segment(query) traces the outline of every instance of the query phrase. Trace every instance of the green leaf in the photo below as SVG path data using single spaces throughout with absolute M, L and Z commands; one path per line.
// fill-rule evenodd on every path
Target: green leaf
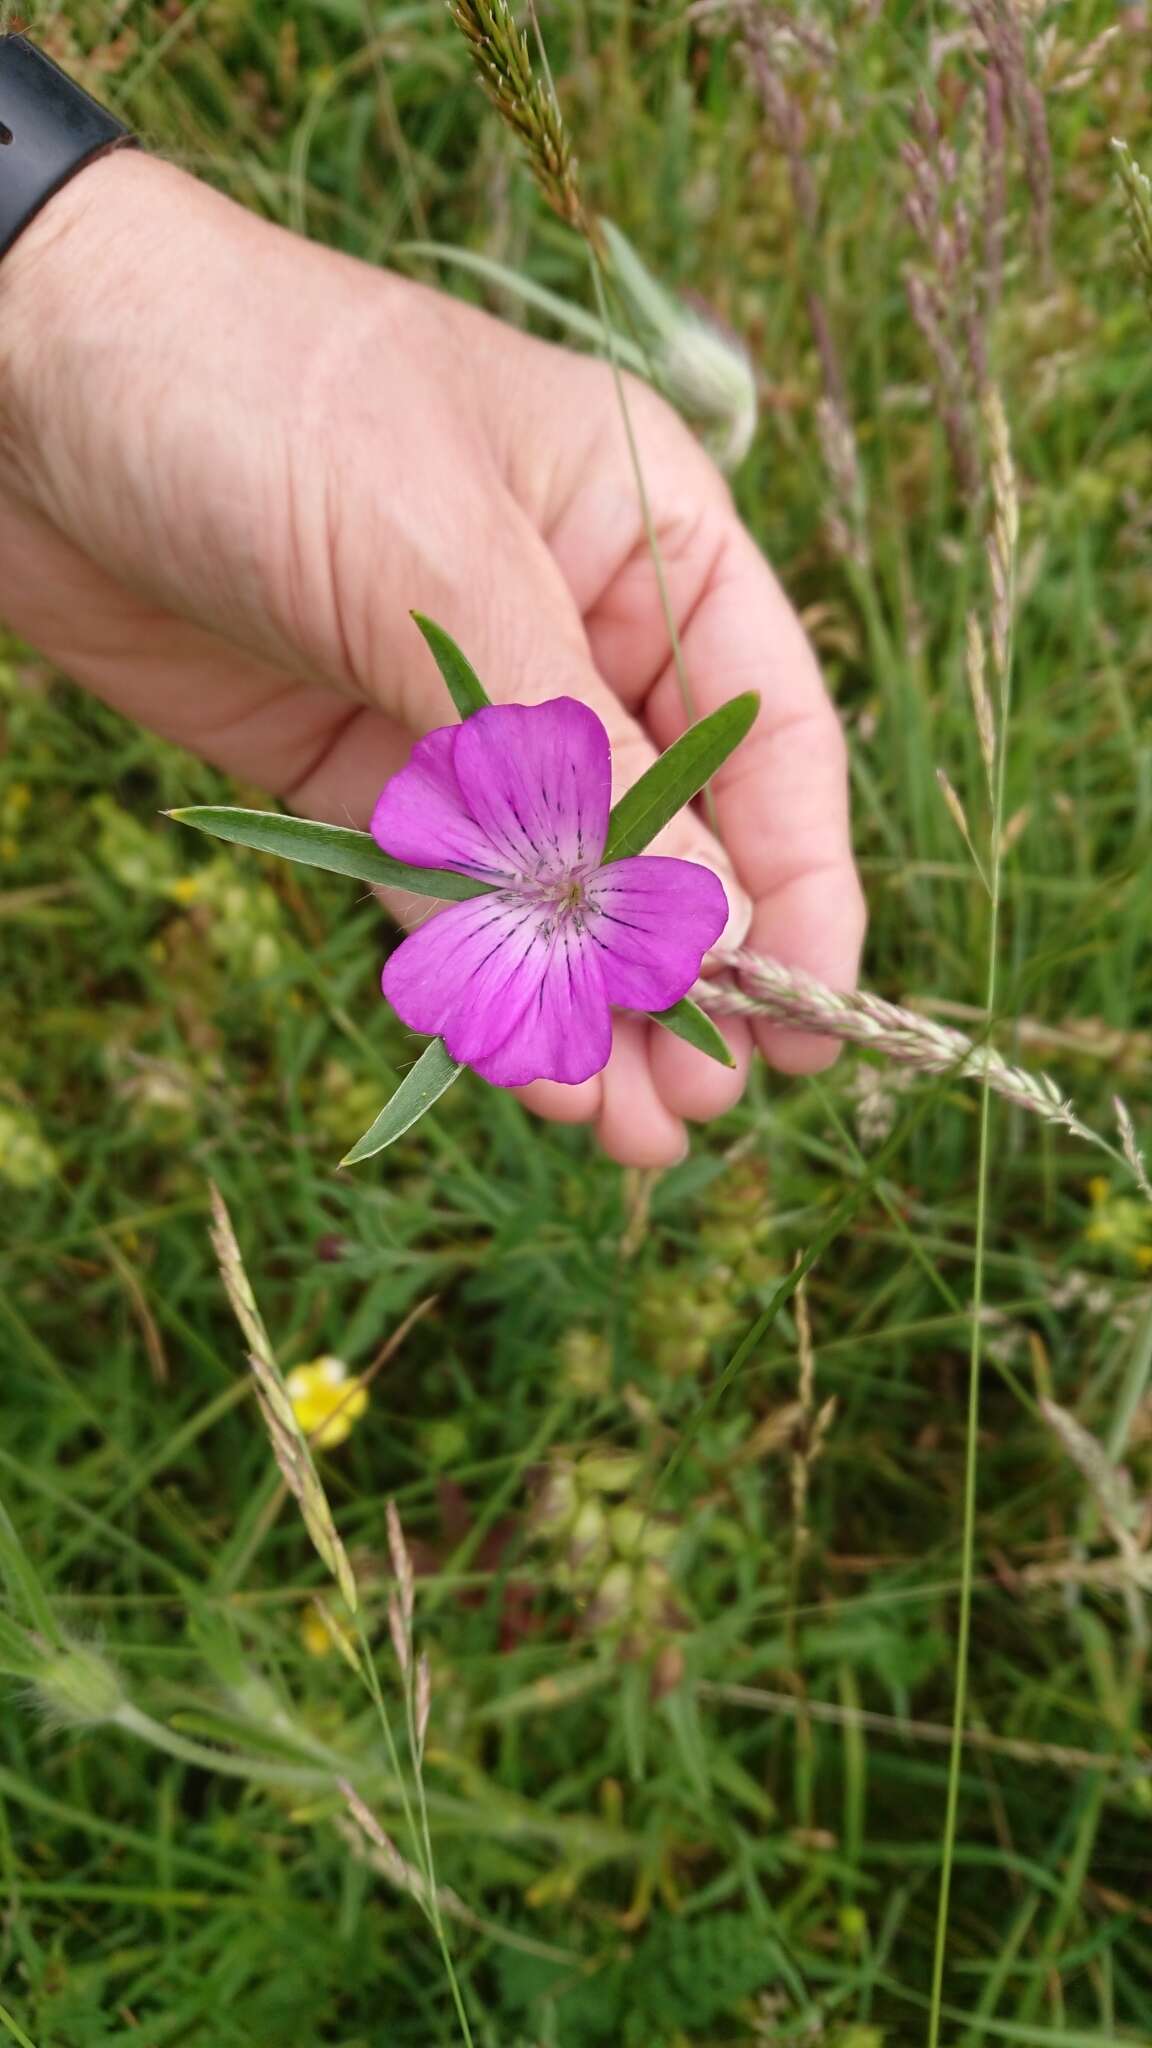
M 730 1068 L 736 1065 L 726 1041 L 716 1026 L 701 1008 L 686 996 L 669 1008 L 661 1012 L 649 1013 L 652 1019 L 696 1048 Z
M 624 795 L 611 812 L 604 860 L 611 861 L 639 853 L 709 780 L 747 734 L 757 715 L 759 700 L 757 692 L 746 692 L 722 705 L 683 734 Z
M 463 900 L 487 893 L 487 885 L 447 870 L 416 868 L 395 860 L 383 852 L 368 833 L 278 814 L 221 806 L 196 806 L 168 811 L 168 816 L 226 841 L 370 882 L 442 899 Z
M 368 1131 L 340 1162 L 342 1167 L 358 1164 L 380 1152 L 408 1131 L 435 1103 L 465 1069 L 451 1058 L 440 1039 L 434 1039 L 427 1047 Z
M 23 1679 L 34 1676 L 45 1660 L 43 1651 L 38 1651 L 32 1638 L 0 1612 L 0 1677 Z
M 411 615 L 431 651 L 461 719 L 465 719 L 477 711 L 490 705 L 491 701 L 470 663 L 444 629 L 425 616 L 414 611 Z
M 0 1501 L 0 1585 L 6 1586 L 14 1604 L 21 1604 L 28 1620 L 52 1648 L 61 1648 L 63 1636 L 44 1587 L 17 1533 L 16 1528 L 5 1506 Z

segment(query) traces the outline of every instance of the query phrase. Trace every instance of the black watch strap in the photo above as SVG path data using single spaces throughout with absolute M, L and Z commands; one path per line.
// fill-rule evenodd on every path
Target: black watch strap
M 0 35 L 0 258 L 54 193 L 87 163 L 113 149 L 135 143 L 131 132 L 23 35 Z

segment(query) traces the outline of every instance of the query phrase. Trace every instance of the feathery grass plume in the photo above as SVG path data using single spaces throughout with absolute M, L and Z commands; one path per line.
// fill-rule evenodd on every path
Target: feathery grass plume
M 996 676 L 1002 697 L 1006 686 L 1015 601 L 1015 569 L 1019 530 L 1019 504 L 1017 482 L 1006 416 L 999 391 L 990 385 L 982 394 L 982 412 L 988 449 L 991 516 L 986 546 L 992 598 L 989 626 Z
M 990 798 L 995 798 L 996 731 L 995 716 L 986 683 L 986 645 L 979 619 L 973 612 L 966 620 L 966 674 L 981 755 L 985 770 Z
M 1135 1643 L 1143 1650 L 1148 1646 L 1149 1626 L 1143 1595 L 1152 1585 L 1152 1562 L 1147 1555 L 1147 1545 L 1152 1529 L 1135 1494 L 1130 1474 L 1072 1413 L 1045 1395 L 1038 1404 L 1044 1419 L 1087 1484 L 1102 1523 L 1117 1552 L 1115 1585 L 1124 1597 Z
M 867 521 L 867 495 L 859 459 L 857 439 L 844 405 L 825 392 L 816 404 L 816 429 L 825 467 L 834 495 L 834 505 L 825 522 L 830 544 L 837 556 L 861 569 L 868 567 L 870 555 Z
M 1123 1555 L 1135 1558 L 1140 1555 L 1135 1533 L 1140 1514 L 1129 1473 L 1111 1458 L 1102 1443 L 1083 1426 L 1071 1412 L 1047 1396 L 1042 1396 L 1039 1405 L 1044 1419 L 1087 1484 L 1109 1535 Z
M 953 822 L 961 836 L 983 884 L 988 888 L 988 879 L 974 843 L 963 802 L 945 770 L 939 766 L 935 770 L 936 781 Z
M 1148 1201 L 1152 1204 L 1152 1185 L 1143 1151 L 1139 1146 L 1131 1113 L 1122 1098 L 1117 1096 L 1113 1098 L 1113 1107 L 1117 1120 L 1123 1156 L 1142 1193 Z
M 212 1216 L 211 1237 L 227 1296 L 247 1341 L 249 1363 L 255 1379 L 257 1398 L 274 1455 L 286 1487 L 299 1507 L 307 1532 L 321 1560 L 334 1579 L 350 1611 L 357 1611 L 358 1597 L 354 1575 L 313 1462 L 308 1440 L 300 1427 L 251 1288 L 228 1211 L 217 1186 L 210 1184 Z
M 969 11 L 983 41 L 986 64 L 998 73 L 1004 107 L 1018 138 L 1024 175 L 1030 198 L 1030 228 L 1033 247 L 1045 269 L 1049 269 L 1053 180 L 1052 151 L 1043 92 L 1033 74 L 1023 12 L 1015 0 L 969 0 Z
M 929 1017 L 897 1005 L 869 991 L 835 992 L 799 970 L 792 970 L 767 957 L 742 949 L 713 955 L 715 963 L 736 979 L 699 982 L 692 992 L 694 1000 L 715 1013 L 764 1017 L 861 1047 L 924 1073 L 986 1082 L 994 1093 L 1102 1151 L 1134 1170 L 1131 1159 L 1080 1120 L 1073 1106 L 1048 1075 L 1012 1065 L 995 1049 Z
M 1115 156 L 1117 173 L 1123 193 L 1134 261 L 1140 276 L 1148 309 L 1152 314 L 1152 181 L 1136 160 L 1126 142 L 1115 137 L 1111 142 Z
M 494 107 L 521 142 L 534 177 L 545 200 L 565 223 L 587 238 L 594 239 L 594 224 L 588 217 L 578 188 L 576 163 L 550 77 L 541 81 L 534 70 L 526 34 L 518 27 L 507 0 L 450 0 L 450 15 L 468 43 L 482 85 Z
M 474 1912 L 452 1887 L 432 1885 L 422 1872 L 405 1859 L 390 1836 L 347 1781 L 339 1781 L 350 1817 L 337 1816 L 334 1826 L 354 1859 L 386 1880 L 394 1889 L 416 1901 L 436 1924 L 448 1918 L 505 1947 L 570 1967 L 583 1965 L 586 1959 L 575 1951 L 561 1949 L 491 1922 Z
M 797 91 L 790 75 L 796 55 L 804 57 L 811 79 L 830 76 L 836 59 L 836 44 L 811 24 L 802 22 L 795 10 L 764 4 L 764 0 L 737 0 L 732 14 L 739 41 L 776 145 L 786 161 L 796 222 L 812 256 L 820 249 L 822 201 L 814 170 L 804 98 L 811 99 L 803 84 Z M 810 281 L 805 287 L 805 309 L 820 363 L 824 392 L 850 432 L 846 381 L 825 299 Z
M 965 498 L 975 500 L 980 478 L 980 454 L 976 424 L 977 395 L 987 381 L 987 336 L 994 271 L 988 248 L 1003 231 L 1003 166 L 989 160 L 990 136 L 986 117 L 978 174 L 983 186 L 983 252 L 979 255 L 969 194 L 973 181 L 973 151 L 962 151 L 926 92 L 920 92 L 911 111 L 911 131 L 901 145 L 901 158 L 908 178 L 903 208 L 919 245 L 918 260 L 905 266 L 904 279 L 909 309 L 930 357 L 941 419 L 957 484 Z
M 476 1924 L 475 1918 L 454 1891 L 430 1883 L 428 1877 L 405 1858 L 369 1808 L 346 1780 L 339 1784 L 351 1817 L 349 1822 L 337 1821 L 337 1830 L 358 1860 L 367 1864 L 400 1892 L 416 1901 L 431 1918 L 435 1914 L 460 1920 L 467 1924 Z

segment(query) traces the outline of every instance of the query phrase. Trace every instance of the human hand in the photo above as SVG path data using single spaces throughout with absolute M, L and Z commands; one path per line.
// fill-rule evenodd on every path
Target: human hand
M 383 782 L 403 764 L 413 738 L 449 720 L 441 683 L 407 611 L 430 613 L 461 643 L 496 700 L 529 702 L 569 694 L 590 703 L 610 731 L 617 787 L 625 787 L 686 724 L 609 368 L 518 334 L 476 310 L 283 233 L 157 160 L 124 152 L 91 166 L 53 199 L 0 268 L 0 611 L 17 631 L 115 707 L 309 815 L 364 827 Z M 629 379 L 629 402 L 698 714 L 750 687 L 763 697 L 757 727 L 713 785 L 723 851 L 695 812 L 682 815 L 651 849 L 707 862 L 723 876 L 733 913 L 728 935 L 842 987 L 854 980 L 865 918 L 849 846 L 844 743 L 803 632 L 704 453 L 661 399 Z M 521 1094 L 544 1115 L 595 1123 L 604 1150 L 624 1163 L 660 1167 L 681 1156 L 685 1119 L 716 1115 L 739 1095 L 753 1040 L 743 1022 L 724 1024 L 737 1064 L 732 1075 L 642 1018 L 617 1017 L 609 1067 L 575 1089 L 538 1082 Z M 756 1034 L 768 1058 L 787 1072 L 815 1071 L 832 1057 L 827 1042 L 765 1025 Z

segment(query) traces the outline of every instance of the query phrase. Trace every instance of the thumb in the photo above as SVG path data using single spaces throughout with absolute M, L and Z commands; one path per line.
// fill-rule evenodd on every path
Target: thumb
M 575 697 L 594 711 L 606 729 L 611 749 L 613 802 L 617 801 L 658 758 L 658 751 L 597 670 L 576 604 L 547 546 L 516 507 L 492 552 L 500 569 L 446 590 L 441 577 L 428 612 L 462 648 L 494 703 L 536 704 L 561 696 Z M 729 902 L 729 920 L 720 944 L 734 946 L 744 941 L 753 909 L 725 849 L 693 806 L 671 820 L 644 851 L 695 862 L 711 869 L 723 884 Z M 450 721 L 446 691 L 429 650 L 410 651 L 408 706 L 412 724 L 421 732 Z

